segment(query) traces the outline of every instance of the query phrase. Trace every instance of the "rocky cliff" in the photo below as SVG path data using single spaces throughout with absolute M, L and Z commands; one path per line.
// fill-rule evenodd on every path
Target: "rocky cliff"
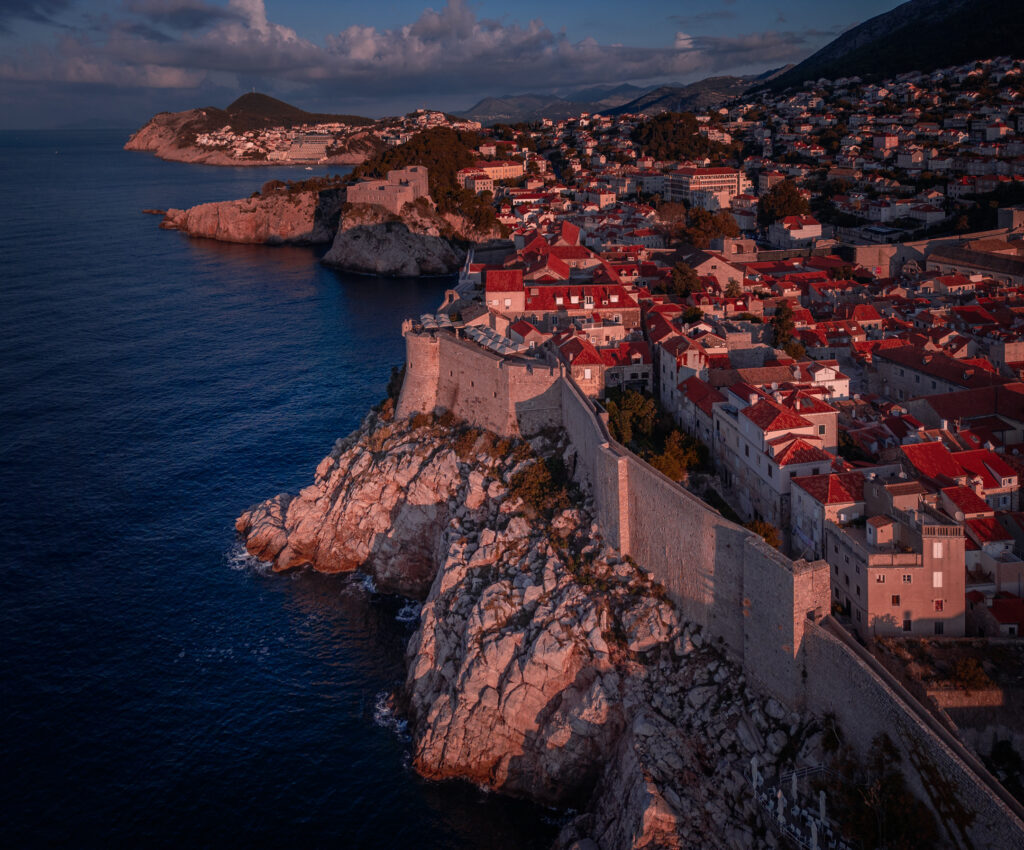
M 433 779 L 461 779 L 551 805 L 583 807 L 564 827 L 558 845 L 573 848 L 750 847 L 773 842 L 749 784 L 750 756 L 757 755 L 762 773 L 813 761 L 821 736 L 775 702 L 756 693 L 716 644 L 706 641 L 699 627 L 684 623 L 650 577 L 603 542 L 580 493 L 571 508 L 539 499 L 537 453 L 558 458 L 567 448 L 542 436 L 527 443 L 503 440 L 443 417 L 418 416 L 407 422 L 371 413 L 357 432 L 338 443 L 318 467 L 313 484 L 294 496 L 283 494 L 245 511 L 236 524 L 250 552 L 281 570 L 305 566 L 324 571 L 365 570 L 380 588 L 424 599 L 419 624 L 408 646 L 408 676 L 397 702 L 409 712 L 416 770 Z
M 402 277 L 449 274 L 457 271 L 466 256 L 459 243 L 488 239 L 493 234 L 477 232 L 457 216 L 442 215 L 421 199 L 416 205 L 406 205 L 399 217 L 379 206 L 368 204 L 345 205 L 337 232 L 331 247 L 322 259 L 323 263 L 349 271 L 386 276 Z
M 167 209 L 160 227 L 179 230 L 193 236 L 240 243 L 279 244 L 327 244 L 333 240 L 344 198 L 344 189 L 269 191 L 244 199 L 203 204 L 185 210 Z

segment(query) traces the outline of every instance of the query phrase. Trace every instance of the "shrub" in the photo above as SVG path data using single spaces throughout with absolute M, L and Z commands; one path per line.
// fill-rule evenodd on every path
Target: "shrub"
M 432 413 L 424 413 L 420 412 L 413 415 L 411 419 L 411 427 L 415 429 L 430 427 L 434 421 L 434 417 Z
M 480 430 L 473 428 L 469 428 L 461 433 L 456 439 L 454 446 L 454 450 L 458 457 L 464 461 L 469 462 L 476 454 L 475 448 L 480 435 Z
M 517 472 L 512 476 L 509 487 L 509 495 L 513 498 L 521 498 L 526 505 L 537 513 L 550 516 L 569 507 L 568 476 L 565 467 L 560 458 L 547 458 L 532 464 Z
M 957 659 L 953 668 L 952 680 L 958 687 L 968 691 L 985 689 L 993 686 L 993 681 L 984 670 L 978 660 L 972 657 Z
M 387 397 L 391 399 L 397 404 L 401 390 L 403 385 L 406 372 L 406 367 L 404 363 L 401 367 L 395 366 L 392 367 L 387 387 Z

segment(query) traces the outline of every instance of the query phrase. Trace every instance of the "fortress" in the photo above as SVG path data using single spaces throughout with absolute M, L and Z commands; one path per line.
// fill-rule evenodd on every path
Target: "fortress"
M 741 664 L 746 676 L 795 712 L 834 717 L 848 742 L 863 756 L 877 736 L 886 734 L 898 747 L 909 788 L 932 809 L 950 847 L 1016 848 L 1024 846 L 1024 810 L 971 753 L 830 617 L 830 572 L 827 562 L 791 561 L 750 531 L 734 523 L 610 438 L 604 415 L 581 393 L 561 367 L 533 359 L 501 356 L 461 338 L 454 329 L 417 330 L 409 320 L 402 326 L 406 344 L 406 375 L 396 413 L 397 417 L 446 410 L 475 425 L 502 435 L 529 436 L 549 427 L 563 429 L 572 447 L 573 478 L 593 497 L 596 520 L 605 538 L 661 582 L 686 619 L 699 624 Z

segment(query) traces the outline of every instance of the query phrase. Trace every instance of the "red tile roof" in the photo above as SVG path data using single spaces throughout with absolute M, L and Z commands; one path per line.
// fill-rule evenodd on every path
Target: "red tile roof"
M 803 439 L 796 439 L 773 458 L 780 467 L 789 465 L 816 462 L 823 462 L 827 463 L 831 460 L 831 456 L 818 447 L 811 444 Z
M 485 291 L 490 292 L 524 292 L 523 273 L 522 269 L 509 269 L 505 270 L 489 269 L 485 273 Z
M 944 479 L 953 480 L 963 475 L 963 471 L 959 464 L 954 460 L 950 451 L 941 442 L 930 442 L 900 446 L 901 451 L 913 467 L 923 476 L 936 481 Z
M 967 519 L 964 524 L 966 532 L 981 545 L 998 542 L 1013 541 L 1013 536 L 1006 532 L 995 518 L 995 516 Z
M 770 432 L 783 431 L 810 427 L 811 423 L 798 414 L 794 413 L 773 400 L 765 398 L 743 409 L 742 414 L 766 433 Z
M 863 493 L 865 476 L 861 471 L 841 473 L 830 473 L 792 478 L 792 483 L 805 491 L 817 501 L 826 505 L 842 504 L 863 501 Z
M 994 515 L 994 510 L 970 488 L 963 486 L 944 487 L 941 491 L 957 509 L 967 515 L 977 514 Z

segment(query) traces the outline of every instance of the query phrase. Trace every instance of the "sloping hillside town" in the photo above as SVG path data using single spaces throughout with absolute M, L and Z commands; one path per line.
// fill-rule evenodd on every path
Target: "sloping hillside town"
M 495 129 L 479 147 L 480 162 L 458 174 L 461 184 L 493 200 L 515 248 L 466 261 L 456 299 L 440 319 L 495 352 L 561 363 L 582 391 L 600 403 L 632 390 L 654 398 L 676 425 L 705 446 L 709 460 L 702 481 L 744 522 L 758 524 L 793 558 L 826 559 L 831 566 L 833 608 L 859 636 L 1019 636 L 1024 625 L 1024 513 L 1020 498 L 1024 435 L 1024 74 L 1020 60 L 996 59 L 866 86 L 859 79 L 819 80 L 795 95 L 756 95 L 694 118 L 694 138 L 658 137 L 657 118 L 594 115 Z M 696 150 L 693 159 L 669 159 L 672 147 Z

